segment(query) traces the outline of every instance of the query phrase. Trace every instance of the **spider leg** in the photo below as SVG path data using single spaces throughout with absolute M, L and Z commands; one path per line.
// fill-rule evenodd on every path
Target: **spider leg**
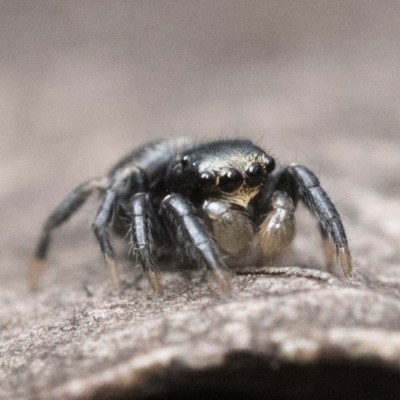
M 319 228 L 322 240 L 322 246 L 325 259 L 327 267 L 328 267 L 329 271 L 333 271 L 333 267 L 335 263 L 335 251 L 334 247 L 331 242 L 328 232 L 324 229 L 322 225 L 319 222 Z
M 118 289 L 120 283 L 115 253 L 111 244 L 109 233 L 109 227 L 113 217 L 117 211 L 117 206 L 119 197 L 124 188 L 129 182 L 134 185 L 136 191 L 143 189 L 144 183 L 144 175 L 142 170 L 134 166 L 130 166 L 116 173 L 112 185 L 107 189 L 100 207 L 94 220 L 92 227 L 94 233 L 100 246 L 101 252 L 104 258 L 105 263 L 110 275 L 114 288 Z
M 345 277 L 350 277 L 352 270 L 352 261 L 350 252 L 344 227 L 338 212 L 325 191 L 322 188 L 318 179 L 313 172 L 306 167 L 301 165 L 291 165 L 284 170 L 277 185 L 278 188 L 287 192 L 293 198 L 295 205 L 298 199 L 302 200 L 303 202 L 315 216 L 319 222 L 321 232 L 326 256 L 329 263 L 333 257 L 329 252 L 328 243 L 328 237 L 332 240 L 335 249 L 336 257 Z
M 152 254 L 152 246 L 154 241 L 152 235 L 151 227 L 152 213 L 147 193 L 137 193 L 132 197 L 130 209 L 131 218 L 132 220 L 130 234 L 133 247 L 133 252 L 138 256 L 140 263 L 153 291 L 159 295 L 163 295 L 163 290 Z
M 227 271 L 221 255 L 217 248 L 201 218 L 197 214 L 195 208 L 186 200 L 181 196 L 177 194 L 173 194 L 165 197 L 161 205 L 161 211 L 165 219 L 172 236 L 179 245 L 184 248 L 188 255 L 193 259 L 202 261 L 213 274 L 221 290 L 225 293 L 231 292 L 231 284 L 229 275 Z
M 115 207 L 114 206 L 117 195 L 116 191 L 108 189 L 104 197 L 101 205 L 92 225 L 92 228 L 95 235 L 100 246 L 101 252 L 110 275 L 114 288 L 119 289 L 119 278 L 115 254 L 110 241 L 109 234 L 109 225 L 111 221 Z
M 46 260 L 53 230 L 68 220 L 84 203 L 90 195 L 97 191 L 105 189 L 105 179 L 92 179 L 80 185 L 67 196 L 48 218 L 43 228 L 42 234 L 36 248 L 34 259 L 29 269 L 29 283 L 31 290 L 38 290 L 40 278 L 45 268 Z
M 270 198 L 268 206 L 268 213 L 264 220 L 259 227 L 258 239 L 263 254 L 273 259 L 278 257 L 283 254 L 286 249 L 290 246 L 294 238 L 296 230 L 294 214 L 295 209 L 291 197 L 286 193 L 282 191 L 275 191 Z

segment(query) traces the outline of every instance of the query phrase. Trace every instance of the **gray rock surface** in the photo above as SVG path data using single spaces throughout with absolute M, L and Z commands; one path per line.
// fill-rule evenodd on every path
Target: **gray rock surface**
M 0 216 L 2 232 L 0 236 L 0 399 L 213 398 L 331 399 L 343 398 L 396 399 L 400 397 L 400 109 L 399 64 L 400 7 L 397 1 L 368 2 L 272 1 L 97 2 L 93 1 L 37 2 L 22 0 L 0 4 Z M 95 198 L 55 236 L 41 293 L 33 294 L 27 290 L 26 273 L 40 228 L 49 211 L 79 182 L 103 173 L 128 150 L 152 138 L 186 135 L 198 138 L 249 137 L 275 154 L 281 163 L 302 162 L 314 170 L 339 209 L 347 229 L 356 269 L 350 283 L 325 270 L 315 222 L 302 207 L 297 214 L 298 234 L 291 250 L 277 265 L 242 269 L 233 278 L 234 294 L 225 298 L 202 271 L 164 272 L 165 298 L 157 298 L 126 257 L 126 246 L 116 240 L 124 286 L 120 293 L 112 292 L 89 226 L 97 208 Z

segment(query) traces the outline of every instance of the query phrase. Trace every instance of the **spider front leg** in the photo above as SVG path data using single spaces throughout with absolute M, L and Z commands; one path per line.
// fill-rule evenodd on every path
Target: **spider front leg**
M 84 203 L 90 195 L 96 191 L 104 190 L 106 185 L 106 179 L 92 179 L 80 185 L 67 196 L 48 218 L 43 228 L 43 231 L 38 243 L 33 261 L 29 269 L 29 283 L 31 290 L 38 290 L 40 278 L 45 268 L 46 260 L 53 230 L 61 225 L 69 219 Z
M 132 197 L 130 212 L 132 221 L 131 223 L 130 236 L 134 254 L 138 256 L 140 263 L 152 289 L 159 295 L 163 295 L 163 291 L 156 265 L 155 265 L 152 254 L 152 247 L 154 242 L 151 229 L 152 212 L 147 193 L 138 193 Z
M 332 240 L 335 249 L 336 257 L 345 277 L 350 277 L 352 270 L 352 260 L 344 227 L 339 214 L 327 194 L 322 188 L 318 179 L 313 172 L 304 166 L 298 165 L 291 165 L 285 169 L 281 175 L 277 185 L 280 189 L 286 191 L 293 198 L 295 203 L 300 199 L 312 212 L 319 222 L 324 246 L 325 254 L 328 264 L 332 262 L 332 255 L 328 247 L 328 237 Z
M 267 215 L 259 228 L 258 238 L 260 247 L 264 255 L 272 259 L 278 258 L 280 256 L 285 252 L 292 242 L 296 232 L 293 201 L 287 193 L 280 191 L 275 191 L 272 195 L 269 201 L 269 210 Z
M 161 205 L 161 212 L 165 219 L 171 234 L 177 244 L 181 246 L 192 260 L 203 262 L 209 270 L 211 270 L 221 290 L 225 293 L 230 293 L 231 289 L 231 283 L 229 274 L 218 249 L 201 218 L 197 214 L 195 208 L 186 200 L 181 196 L 177 194 L 173 194 L 164 198 Z

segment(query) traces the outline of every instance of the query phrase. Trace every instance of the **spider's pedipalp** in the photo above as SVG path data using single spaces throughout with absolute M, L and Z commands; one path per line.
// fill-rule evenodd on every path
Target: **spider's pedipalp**
M 45 268 L 46 260 L 53 230 L 61 225 L 69 219 L 85 202 L 90 195 L 97 191 L 104 191 L 107 183 L 107 179 L 99 179 L 92 179 L 80 185 L 69 194 L 53 212 L 48 218 L 43 228 L 42 234 L 39 240 L 36 250 L 34 259 L 29 268 L 29 285 L 32 290 L 38 290 L 40 278 Z
M 279 189 L 287 192 L 293 199 L 295 204 L 300 199 L 315 216 L 319 222 L 321 232 L 324 244 L 325 253 L 329 263 L 330 256 L 327 243 L 328 237 L 332 240 L 335 250 L 337 260 L 346 278 L 351 277 L 352 267 L 352 261 L 350 252 L 344 227 L 339 214 L 326 192 L 322 188 L 318 179 L 313 172 L 306 167 L 301 165 L 292 165 L 284 169 L 281 175 L 277 185 Z
M 230 255 L 239 258 L 244 257 L 250 249 L 253 238 L 253 225 L 244 210 L 233 208 L 231 204 L 224 200 L 215 200 L 211 201 L 207 201 L 203 204 L 203 208 L 209 220 L 212 227 L 214 238 L 219 247 Z
M 259 240 L 259 244 L 264 255 L 273 259 L 278 257 L 283 254 L 293 241 L 296 232 L 293 201 L 287 193 L 280 191 L 275 191 L 271 197 L 269 204 L 269 212 L 260 226 L 258 236 Z

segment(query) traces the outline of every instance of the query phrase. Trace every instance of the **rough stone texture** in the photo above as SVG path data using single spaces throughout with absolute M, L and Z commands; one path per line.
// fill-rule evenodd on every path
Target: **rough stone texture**
M 332 399 L 342 398 L 397 399 L 400 395 L 400 177 L 400 106 L 399 67 L 400 4 L 396 1 L 306 1 L 257 1 L 97 2 L 93 1 L 31 2 L 24 0 L 0 3 L 0 221 L 0 398 L 4 399 L 217 398 Z M 315 170 L 343 216 L 354 258 L 355 272 L 351 283 L 325 271 L 316 225 L 303 208 L 298 211 L 298 235 L 291 251 L 276 267 L 246 268 L 233 277 L 234 295 L 225 299 L 202 272 L 164 273 L 165 298 L 155 298 L 140 273 L 125 260 L 126 246 L 117 244 L 124 284 L 121 293 L 112 292 L 89 226 L 96 209 L 95 198 L 55 237 L 41 293 L 32 294 L 27 291 L 26 272 L 41 225 L 49 211 L 80 181 L 102 173 L 129 149 L 152 138 L 174 135 L 200 137 L 250 137 L 275 153 L 282 163 L 301 162 Z

